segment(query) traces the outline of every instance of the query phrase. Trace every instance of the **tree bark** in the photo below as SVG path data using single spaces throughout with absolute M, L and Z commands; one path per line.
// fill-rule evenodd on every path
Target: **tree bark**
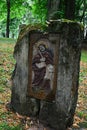
M 73 20 L 75 17 L 75 1 L 77 0 L 65 0 L 65 18 L 68 19 Z
M 48 0 L 48 9 L 47 20 L 53 19 L 52 18 L 53 14 L 57 12 L 59 7 L 60 0 Z
M 9 30 L 10 21 L 10 0 L 6 0 L 7 6 L 7 18 L 6 31 L 6 37 L 10 38 L 9 37 L 10 28 Z

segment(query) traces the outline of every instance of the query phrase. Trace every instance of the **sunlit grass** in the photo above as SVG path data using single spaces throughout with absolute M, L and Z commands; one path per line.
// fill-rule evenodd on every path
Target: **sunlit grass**
M 87 62 L 87 50 L 82 50 L 81 57 L 81 61 L 83 62 Z
M 7 44 L 5 43 L 10 44 L 14 44 L 16 41 L 16 39 L 8 38 L 0 38 L 0 45 L 1 43 L 4 44 L 4 43 Z
M 0 130 L 23 130 L 20 125 L 16 126 L 10 126 L 5 122 L 0 125 Z
M 15 60 L 13 57 L 14 45 L 16 44 L 12 44 L 8 43 L 10 44 L 5 43 L 1 44 L 3 43 L 0 43 L 0 91 L 4 91 L 3 90 L 2 86 L 6 87 L 8 82 L 10 79 L 14 68 Z

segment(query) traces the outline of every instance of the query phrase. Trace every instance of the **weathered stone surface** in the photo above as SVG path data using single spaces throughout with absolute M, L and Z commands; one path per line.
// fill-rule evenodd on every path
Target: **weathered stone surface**
M 14 56 L 16 60 L 16 64 L 15 69 L 13 76 L 13 82 L 12 91 L 11 104 L 12 108 L 17 112 L 24 115 L 35 116 L 39 115 L 39 120 L 45 125 L 49 126 L 56 130 L 65 130 L 67 126 L 71 126 L 73 122 L 73 118 L 76 106 L 78 95 L 79 75 L 79 65 L 80 59 L 81 47 L 82 31 L 80 25 L 79 25 L 75 23 L 63 23 L 53 22 L 49 27 L 48 31 L 54 33 L 52 32 L 56 32 L 60 34 L 60 46 L 58 51 L 59 56 L 58 60 L 59 60 L 58 64 L 57 81 L 57 88 L 55 98 L 55 100 L 49 102 L 29 97 L 28 87 L 29 73 L 29 64 L 28 60 L 29 46 L 30 45 L 29 40 L 29 27 L 28 30 L 25 26 L 25 32 L 20 33 L 18 40 L 18 41 L 15 47 Z
M 16 44 L 14 52 L 14 56 L 16 60 L 16 63 L 14 73 L 12 78 L 13 80 L 12 92 L 11 101 L 11 106 L 13 109 L 15 111 L 21 114 L 34 116 L 37 115 L 38 111 L 38 100 L 34 99 L 35 98 L 30 98 L 28 95 L 28 68 L 29 67 L 28 64 L 28 58 L 29 42 L 29 33 L 28 33 L 24 35 L 25 36 L 20 39 L 20 34 L 19 37 L 20 41 L 18 40 L 17 44 Z
M 63 25 L 62 23 L 59 30 L 60 34 L 60 43 L 59 56 L 58 74 L 57 83 L 57 88 L 55 97 L 55 101 L 54 103 L 44 102 L 41 108 L 39 117 L 40 117 L 41 122 L 42 122 L 58 130 L 65 130 L 66 127 L 71 126 L 73 122 L 73 118 L 76 106 L 78 95 L 79 70 L 80 67 L 79 66 L 80 59 L 81 45 L 82 32 L 80 27 L 78 24 L 72 23 L 66 24 L 68 23 L 64 23 Z M 53 26 L 52 27 L 53 29 Z M 57 31 L 57 28 L 56 29 Z

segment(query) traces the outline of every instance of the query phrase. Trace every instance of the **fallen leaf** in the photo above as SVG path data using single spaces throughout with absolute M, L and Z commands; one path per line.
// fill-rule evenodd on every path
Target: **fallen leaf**
M 20 119 L 24 119 L 26 117 L 19 114 L 16 112 L 17 117 Z
M 78 128 L 80 128 L 80 126 L 75 123 L 74 122 L 73 127 L 77 129 Z

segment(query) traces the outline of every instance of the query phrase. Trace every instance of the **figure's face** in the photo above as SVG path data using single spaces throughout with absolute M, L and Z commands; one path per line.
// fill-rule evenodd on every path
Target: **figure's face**
M 40 51 L 43 52 L 44 52 L 46 48 L 45 47 L 44 45 L 40 45 L 39 48 Z

